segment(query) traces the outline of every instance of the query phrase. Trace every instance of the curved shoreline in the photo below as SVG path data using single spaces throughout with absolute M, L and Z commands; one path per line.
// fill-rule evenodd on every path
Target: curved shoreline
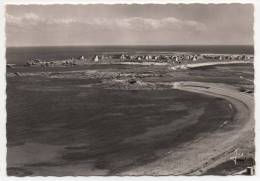
M 194 68 L 208 66 L 220 65 L 237 64 L 253 64 L 253 61 L 224 61 L 222 62 L 203 62 L 199 63 L 195 62 L 196 63 L 191 63 L 176 65 L 171 65 L 173 66 L 171 67 L 178 68 L 184 67 L 189 68 Z M 172 64 L 167 63 L 155 62 L 117 62 L 117 64 L 134 65 L 152 65 L 165 66 L 170 65 Z
M 238 64 L 253 64 L 253 62 L 249 61 L 242 61 L 244 62 L 240 61 L 232 61 L 230 62 L 209 62 L 201 63 L 187 64 L 187 68 L 194 68 L 201 67 L 210 66 L 219 65 L 223 65 Z
M 189 142 L 182 145 L 175 151 L 163 158 L 138 168 L 133 168 L 119 175 L 201 175 L 207 172 L 208 169 L 213 168 L 222 163 L 229 160 L 233 156 L 236 149 L 243 153 L 247 157 L 254 157 L 250 154 L 254 146 L 253 142 L 254 136 L 254 101 L 253 96 L 240 92 L 233 87 L 223 84 L 196 82 L 190 82 L 181 82 L 173 83 L 173 89 L 177 89 L 222 98 L 230 102 L 237 110 L 235 117 L 236 121 L 231 130 L 225 130 L 221 127 L 213 133 L 204 134 L 199 137 L 194 139 Z

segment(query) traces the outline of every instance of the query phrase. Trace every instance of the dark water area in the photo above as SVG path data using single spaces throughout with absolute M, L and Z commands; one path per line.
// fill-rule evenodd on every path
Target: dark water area
M 93 56 L 96 54 L 109 53 L 119 53 L 126 52 L 130 53 L 151 52 L 185 52 L 208 53 L 213 53 L 232 54 L 230 53 L 239 54 L 254 54 L 254 47 L 247 45 L 205 45 L 201 46 L 197 45 L 177 45 L 175 46 L 90 46 L 56 47 L 8 47 L 6 50 L 6 55 L 7 63 L 17 64 L 19 65 L 23 64 L 32 58 L 36 58 L 44 60 L 59 60 L 69 58 L 84 56 L 86 57 Z
M 109 174 L 114 174 L 133 166 L 139 166 L 157 159 L 164 155 L 159 152 L 165 149 L 172 149 L 179 144 L 193 138 L 198 133 L 213 131 L 221 124 L 221 120 L 232 119 L 233 115 L 228 107 L 228 102 L 222 99 L 176 90 L 121 90 L 85 87 L 79 85 L 90 85 L 98 82 L 98 80 L 48 79 L 37 77 L 16 77 L 7 80 L 7 142 L 9 158 L 8 163 L 9 170 L 11 175 L 21 174 L 34 174 L 34 170 L 41 168 L 50 168 L 49 176 L 55 174 L 55 169 L 75 164 L 84 164 L 90 161 L 94 169 L 109 170 Z M 56 153 L 53 149 L 45 149 L 43 145 L 47 145 L 61 148 L 56 158 L 41 161 L 37 159 L 32 161 L 30 155 L 37 154 L 39 158 Z M 204 109 L 208 113 L 200 117 L 196 116 L 196 112 Z M 24 149 L 32 153 L 27 157 L 23 155 Z M 185 129 L 178 129 L 180 123 L 186 125 Z M 213 122 L 210 127 L 206 126 L 205 121 Z M 13 167 L 12 163 L 20 164 L 20 167 Z M 200 123 L 193 126 L 197 118 Z M 33 146 L 28 146 L 28 144 L 40 144 Z M 217 110 L 223 114 L 215 114 Z M 39 147 L 43 147 L 41 151 L 37 151 Z
M 56 80 L 49 82 L 42 81 L 34 82 L 34 86 L 30 87 L 29 82 L 24 81 L 22 87 L 20 81 L 15 82 L 9 80 L 7 90 L 8 94 L 7 107 L 8 120 L 7 123 L 7 133 L 8 147 L 19 146 L 25 145 L 31 143 L 60 146 L 63 150 L 57 158 L 51 161 L 28 163 L 24 167 L 33 167 L 35 168 L 54 164 L 61 165 L 69 165 L 75 162 L 79 163 L 89 161 L 93 162 L 95 169 L 103 169 L 110 170 L 110 174 L 116 173 L 123 169 L 136 165 L 136 166 L 144 164 L 158 158 L 157 151 L 164 149 L 170 148 L 185 140 L 193 138 L 196 132 L 211 131 L 218 127 L 220 123 L 219 120 L 227 119 L 231 119 L 232 115 L 228 109 L 227 102 L 206 96 L 176 90 L 150 91 L 145 90 L 133 91 L 78 88 L 75 84 L 80 82 L 70 81 L 64 81 Z M 203 123 L 205 118 L 201 117 L 202 124 L 198 124 L 187 128 L 183 137 L 183 130 L 167 132 L 167 128 L 161 130 L 160 126 L 175 124 L 177 129 L 179 119 L 183 119 L 181 124 L 190 124 L 194 119 L 194 117 L 186 120 L 184 117 L 196 110 L 204 107 L 208 107 L 208 114 L 204 115 L 207 121 L 211 120 L 213 122 L 210 129 Z M 156 130 L 156 127 L 159 132 L 151 137 L 141 137 L 138 139 L 134 139 L 136 136 L 144 134 L 152 128 Z M 38 150 L 35 147 L 30 149 L 30 153 L 37 154 L 34 149 Z M 213 114 L 217 110 L 223 113 L 220 115 Z M 56 88 L 60 86 L 60 89 L 50 89 L 50 86 Z M 43 153 L 48 155 L 48 149 Z M 86 81 L 80 84 L 91 83 Z

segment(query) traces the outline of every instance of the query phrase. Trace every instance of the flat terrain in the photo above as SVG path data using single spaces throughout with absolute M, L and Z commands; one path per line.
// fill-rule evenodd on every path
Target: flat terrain
M 253 86 L 254 73 L 252 64 L 235 64 L 193 68 L 188 70 L 180 70 L 174 71 L 165 66 L 119 65 L 96 65 L 68 68 L 16 68 L 7 70 L 7 124 L 8 154 L 7 158 L 8 174 L 18 176 L 35 175 L 53 175 L 57 176 L 72 175 L 188 175 L 213 174 L 232 174 L 244 169 L 246 165 L 230 170 L 223 163 L 229 161 L 235 150 L 243 153 L 249 159 L 254 159 L 254 121 L 253 116 L 254 109 Z

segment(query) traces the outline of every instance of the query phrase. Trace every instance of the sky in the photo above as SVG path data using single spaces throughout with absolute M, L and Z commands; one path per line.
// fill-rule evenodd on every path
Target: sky
M 253 44 L 253 38 L 254 10 L 253 5 L 247 4 L 162 4 L 142 4 L 122 5 L 124 4 L 108 5 L 97 4 L 93 5 L 6 5 L 6 46 L 49 46 L 104 45 L 150 45 L 207 44 L 240 44 Z

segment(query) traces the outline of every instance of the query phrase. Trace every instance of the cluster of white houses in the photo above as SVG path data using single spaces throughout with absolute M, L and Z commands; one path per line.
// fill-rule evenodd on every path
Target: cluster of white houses
M 199 57 L 198 55 L 184 55 L 186 54 L 180 55 L 133 55 L 129 56 L 129 55 L 122 54 L 120 58 L 120 59 L 125 61 L 142 62 L 148 61 L 159 62 L 168 62 L 173 61 L 178 62 L 184 60 L 188 60 L 197 61 Z
M 176 63 L 180 64 L 186 62 L 196 62 L 200 60 L 211 61 L 228 61 L 237 60 L 246 61 L 253 60 L 253 55 L 235 55 L 229 54 L 231 55 L 223 54 L 195 54 L 191 53 L 159 54 L 137 54 L 131 55 L 124 53 L 122 54 L 108 54 L 96 55 L 89 57 L 79 56 L 81 57 L 72 58 L 64 60 L 49 61 L 45 61 L 37 59 L 32 59 L 28 61 L 25 65 L 28 66 L 40 65 L 45 67 L 59 65 L 67 66 L 71 66 L 89 63 L 94 62 L 101 62 L 105 63 L 109 61 L 111 62 L 115 61 L 116 62 L 147 62 L 170 63 Z
M 163 62 L 172 61 L 176 61 L 176 62 L 185 60 L 192 61 L 196 61 L 201 59 L 214 60 L 220 60 L 218 61 L 225 60 L 248 60 L 253 59 L 253 55 L 237 55 L 209 54 L 196 54 L 186 53 L 188 54 L 184 54 L 164 55 L 149 55 L 151 54 L 145 55 L 133 55 L 123 54 L 111 56 L 111 55 L 105 56 L 107 55 L 95 55 L 93 59 L 96 63 L 97 62 L 101 60 L 112 58 L 113 59 L 119 59 L 122 61 L 144 61 L 142 62 L 149 61 Z

